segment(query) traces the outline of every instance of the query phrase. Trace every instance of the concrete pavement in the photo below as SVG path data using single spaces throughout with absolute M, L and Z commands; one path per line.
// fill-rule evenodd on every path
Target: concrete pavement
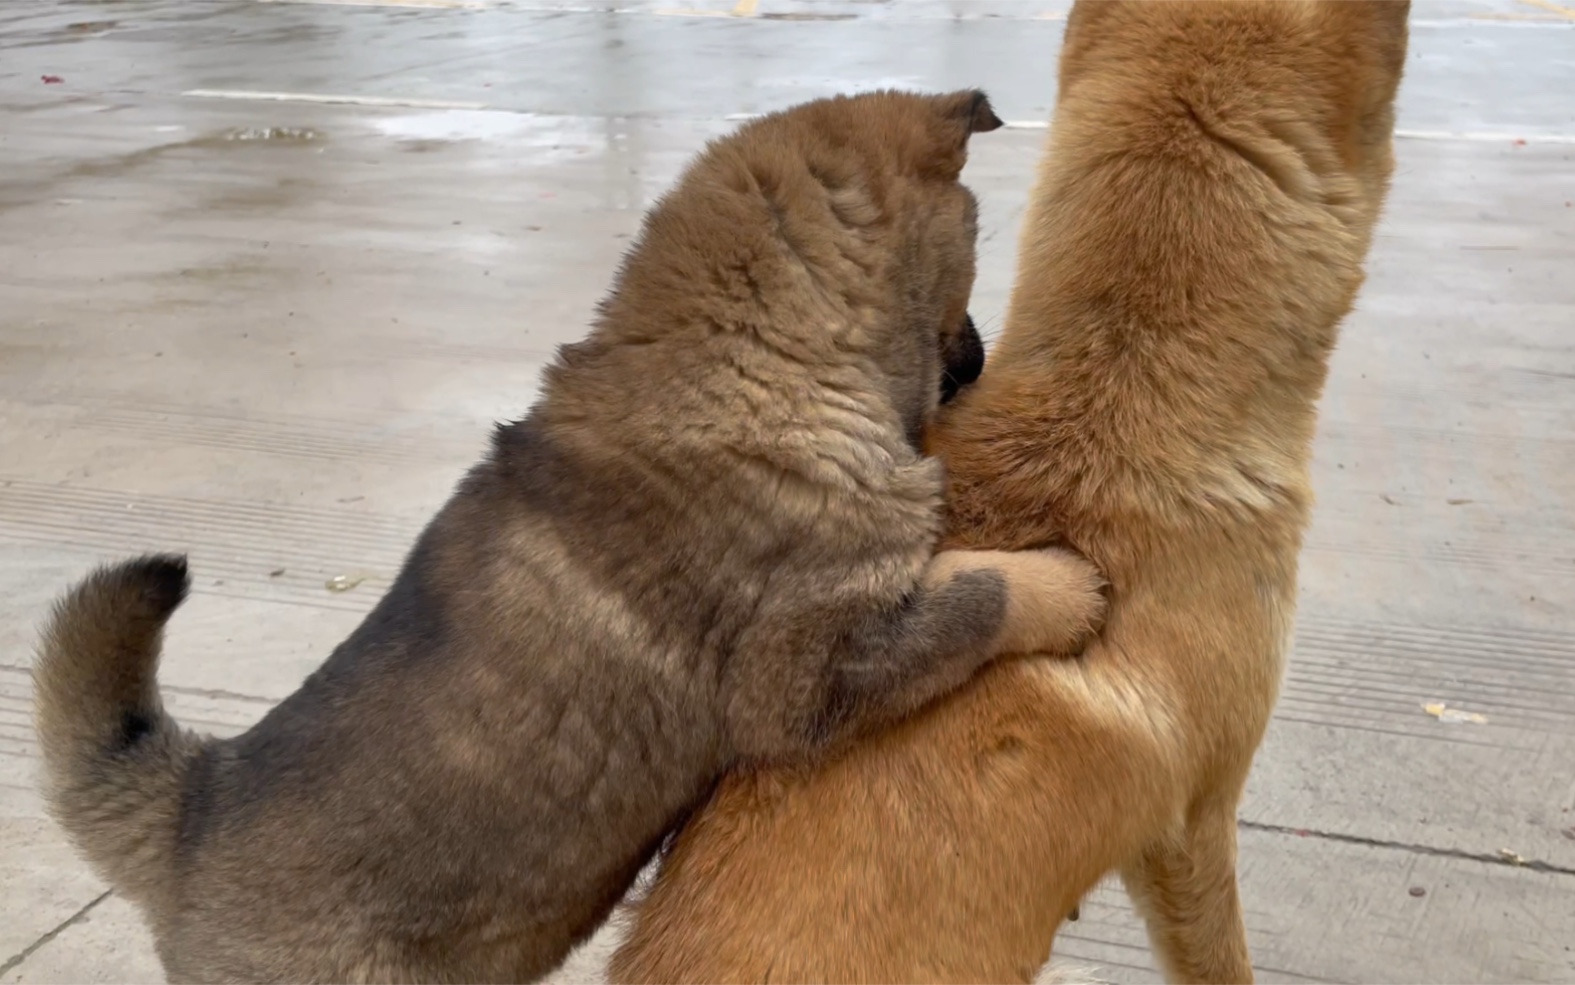
M 552 347 L 578 337 L 643 211 L 702 142 L 744 115 L 839 91 L 883 85 L 987 88 L 1011 128 L 977 138 L 967 176 L 985 209 L 976 317 L 996 327 L 1011 280 L 1016 229 L 1050 109 L 1066 3 L 916 0 L 258 2 L 254 0 L 7 0 L 0 8 L 0 978 L 7 982 L 157 981 L 159 969 L 137 915 L 88 873 L 42 813 L 26 674 L 36 627 L 50 599 L 94 562 L 149 548 L 191 551 L 198 592 L 172 624 L 163 677 L 168 703 L 185 723 L 224 734 L 246 727 L 321 661 L 386 587 L 414 534 L 482 449 L 490 422 L 523 411 Z M 1315 478 L 1321 501 L 1304 560 L 1302 613 L 1286 691 L 1242 809 L 1242 880 L 1253 950 L 1264 980 L 1575 982 L 1575 205 L 1575 8 L 1545 0 L 1418 0 L 1400 115 L 1399 171 L 1358 311 L 1347 322 L 1324 406 Z M 1119 982 L 1156 980 L 1140 926 L 1118 890 L 1100 889 L 1061 936 L 1058 952 Z M 594 980 L 611 931 L 556 977 Z

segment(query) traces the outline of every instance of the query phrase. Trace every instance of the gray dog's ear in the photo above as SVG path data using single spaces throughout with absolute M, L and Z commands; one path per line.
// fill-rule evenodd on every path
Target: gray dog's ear
M 927 97 L 929 112 L 933 113 L 928 122 L 929 141 L 925 148 L 926 155 L 919 166 L 922 171 L 950 180 L 956 180 L 964 165 L 970 136 L 974 133 L 992 131 L 1005 125 L 994 112 L 985 93 L 975 89 Z
M 962 137 L 964 143 L 974 134 L 981 134 L 1006 126 L 989 103 L 989 96 L 984 95 L 984 91 L 977 88 L 965 88 L 939 97 L 940 114 L 948 120 L 955 120 L 963 124 Z
M 948 98 L 953 101 L 951 108 L 952 114 L 968 123 L 968 133 L 990 132 L 1000 128 L 1006 124 L 994 112 L 987 95 L 984 91 L 976 89 L 957 92 Z

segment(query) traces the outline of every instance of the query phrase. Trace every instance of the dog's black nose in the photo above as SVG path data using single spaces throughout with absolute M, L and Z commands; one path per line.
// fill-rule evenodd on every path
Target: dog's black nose
M 985 352 L 982 340 L 970 315 L 965 317 L 964 327 L 951 341 L 943 353 L 944 364 L 941 382 L 941 403 L 949 402 L 963 388 L 975 382 L 981 374 L 985 363 Z

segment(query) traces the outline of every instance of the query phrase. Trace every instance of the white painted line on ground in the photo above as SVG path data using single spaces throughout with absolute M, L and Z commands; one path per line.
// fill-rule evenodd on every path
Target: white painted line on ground
M 1575 22 L 1546 15 L 1473 15 L 1469 17 L 1411 20 L 1411 28 L 1463 28 L 1480 29 L 1486 27 L 1560 29 L 1575 29 Z M 1060 22 L 1067 18 L 1061 11 L 1027 15 L 995 14 L 935 14 L 909 13 L 880 17 L 881 23 L 950 22 L 999 22 L 1003 23 L 1029 21 Z M 699 18 L 774 19 L 757 12 L 744 13 L 726 10 L 666 7 L 649 9 L 621 7 L 612 9 L 580 8 L 550 11 Z M 873 21 L 870 17 L 856 16 L 851 18 L 826 18 L 830 22 L 844 24 L 859 21 Z M 344 0 L 272 0 L 272 2 L 344 2 Z M 549 8 L 515 8 L 531 12 L 547 12 Z
M 199 98 L 259 101 L 296 102 L 327 104 L 343 104 L 382 107 L 469 110 L 485 110 L 490 108 L 487 104 L 474 102 L 410 99 L 366 96 L 285 92 L 195 89 L 182 92 L 183 96 Z
M 485 0 L 253 0 L 262 3 L 334 5 L 376 7 L 388 7 L 426 9 L 484 9 L 491 5 Z
M 1394 140 L 1451 140 L 1462 143 L 1543 143 L 1575 143 L 1575 134 L 1497 134 L 1485 131 L 1444 131 L 1440 129 L 1397 129 L 1394 133 Z M 1048 129 L 1052 126 L 1043 120 L 1007 120 L 1005 129 Z
M 183 96 L 199 98 L 360 105 L 377 107 L 481 111 L 528 116 L 556 116 L 561 114 L 543 114 L 474 102 L 448 101 L 331 94 L 197 89 L 183 92 Z M 1396 129 L 1395 139 L 1436 141 L 1511 144 L 1575 145 L 1575 134 L 1528 133 L 1524 134 L 1474 131 L 1447 131 Z M 1009 120 L 1004 123 L 1004 130 L 1043 131 L 1048 129 L 1048 120 Z M 761 117 L 763 113 L 735 113 L 722 116 L 723 122 L 744 122 Z M 287 2 L 287 0 L 262 0 L 262 2 Z
M 1396 139 L 1514 144 L 1542 144 L 1565 145 L 1575 144 L 1575 134 L 1528 134 L 1480 132 L 1462 132 L 1398 129 L 1394 133 Z
M 251 0 L 258 3 L 330 5 L 440 10 L 511 10 L 523 13 L 648 15 L 685 18 L 765 19 L 758 8 L 759 0 L 738 0 L 731 9 L 716 9 L 641 5 L 629 6 L 592 6 L 576 3 L 533 3 L 528 0 Z M 1543 13 L 1485 12 L 1450 18 L 1416 18 L 1409 21 L 1412 28 L 1478 28 L 1487 27 L 1575 29 L 1575 11 L 1550 4 L 1537 4 Z M 883 16 L 881 20 L 902 22 L 957 21 L 1063 21 L 1067 17 L 1063 11 L 1022 14 L 999 12 L 972 14 L 961 12 L 930 13 L 926 11 Z M 857 16 L 851 20 L 867 21 L 872 18 Z M 847 22 L 839 16 L 837 22 Z
M 1395 139 L 1513 144 L 1522 143 L 1529 145 L 1534 144 L 1569 145 L 1575 144 L 1575 134 L 1526 134 L 1470 131 L 1445 131 L 1398 129 L 1394 132 Z M 1041 131 L 1049 129 L 1048 121 L 1034 120 L 1009 120 L 1004 122 L 1004 130 Z M 765 115 L 758 113 L 728 114 L 722 118 L 727 122 L 743 122 Z
M 1502 133 L 1473 131 L 1445 131 L 1398 129 L 1393 133 L 1397 140 L 1417 140 L 1512 144 L 1518 143 L 1562 145 L 1575 144 L 1575 134 Z M 1048 130 L 1048 121 L 1016 120 L 1005 122 L 1004 128 L 1010 130 Z M 727 119 L 746 119 L 747 115 Z
M 1575 22 L 1547 15 L 1527 14 L 1491 14 L 1483 13 L 1460 18 L 1412 19 L 1408 24 L 1413 28 L 1468 28 L 1477 29 L 1488 27 L 1531 29 L 1564 29 L 1575 28 Z
M 1462 132 L 1402 129 L 1395 129 L 1394 134 L 1396 139 L 1514 144 L 1518 142 L 1526 144 L 1552 144 L 1556 145 L 1575 144 L 1575 134 L 1526 134 L 1471 131 Z M 1048 121 L 1017 120 L 1005 122 L 1004 128 L 1011 130 L 1048 130 Z

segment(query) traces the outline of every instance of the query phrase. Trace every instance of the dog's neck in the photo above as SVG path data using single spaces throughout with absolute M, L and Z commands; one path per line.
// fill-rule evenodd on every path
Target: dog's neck
M 1215 367 L 1192 359 L 1176 365 L 1166 352 L 1133 353 L 1122 339 L 1096 335 L 1079 325 L 1080 338 L 1055 345 L 1041 326 L 1039 343 L 1025 351 L 997 353 L 1002 366 L 989 368 L 976 388 L 943 418 L 931 447 L 948 460 L 954 522 L 965 524 L 1000 510 L 1002 499 L 1022 502 L 1016 517 L 1043 515 L 1061 535 L 1075 535 L 1075 526 L 1117 528 L 1141 519 L 1145 528 L 1183 530 L 1253 522 L 1269 511 L 1304 517 L 1311 503 L 1307 478 L 1317 399 L 1326 369 L 1320 358 L 1296 379 L 1285 379 L 1260 366 Z M 1210 373 L 1236 377 L 1231 387 L 1203 382 Z
M 796 488 L 826 487 L 928 499 L 935 497 L 934 465 L 925 465 L 906 421 L 893 403 L 885 378 L 871 365 L 853 361 L 795 361 L 751 341 L 745 334 L 703 341 L 684 329 L 656 339 L 632 341 L 599 328 L 587 341 L 564 347 L 546 373 L 537 415 L 547 431 L 591 461 L 607 456 L 697 478 L 724 475 L 735 469 L 757 476 L 762 490 L 782 481 Z M 653 378 L 652 366 L 670 371 Z
M 1300 531 L 1310 511 L 1309 463 L 1320 395 L 1340 322 L 1354 302 L 1381 197 L 1348 173 L 1332 139 L 1313 127 L 1236 126 L 1228 143 L 1184 125 L 1156 132 L 1107 127 L 1101 103 L 1074 95 L 1063 97 L 1019 245 L 1019 270 L 1004 333 L 979 383 L 946 414 L 931 446 L 947 457 L 956 526 L 988 521 L 991 500 L 1019 503 L 1009 526 L 1117 528 L 1138 519 L 1146 530 L 1217 531 L 1223 525 L 1264 527 L 1265 514 L 1277 514 L 1276 530 Z M 1153 132 L 1169 133 L 1172 145 L 1153 147 Z M 1155 117 L 1174 110 L 1156 103 Z
M 1317 407 L 1339 323 L 1355 297 L 1368 230 L 1351 224 L 1321 201 L 1301 201 L 1269 188 L 1255 198 L 1224 182 L 1209 183 L 1182 172 L 1169 184 L 1102 147 L 1104 165 L 1083 160 L 1047 163 L 1019 246 L 1022 268 L 1002 336 L 979 383 L 945 414 L 930 446 L 949 460 L 953 528 L 971 531 L 1003 515 L 1017 546 L 1060 537 L 1096 536 L 1140 520 L 1148 530 L 1217 531 L 1222 525 L 1259 526 L 1267 511 L 1291 521 L 1276 527 L 1300 531 L 1311 507 L 1308 471 Z

